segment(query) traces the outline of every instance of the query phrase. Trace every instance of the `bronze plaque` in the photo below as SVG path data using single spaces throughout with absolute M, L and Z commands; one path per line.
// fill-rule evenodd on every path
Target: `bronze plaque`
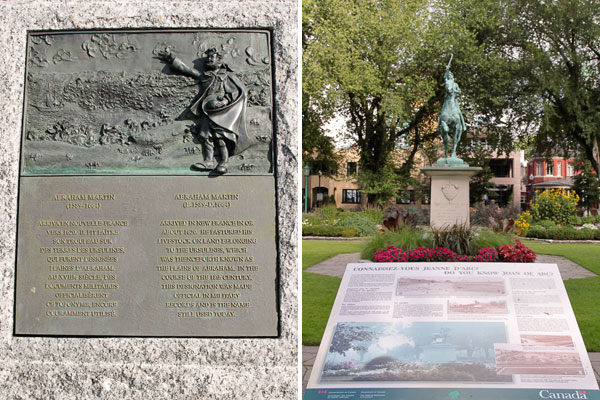
M 272 87 L 273 79 L 270 31 L 258 30 L 227 30 L 39 32 L 29 34 L 25 97 L 18 219 L 15 312 L 15 335 L 250 337 L 273 337 L 278 335 L 277 272 L 277 226 Z

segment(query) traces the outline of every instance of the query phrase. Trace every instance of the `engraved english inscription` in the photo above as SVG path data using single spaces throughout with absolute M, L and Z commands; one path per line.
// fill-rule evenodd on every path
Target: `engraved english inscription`
M 254 264 L 257 240 L 254 234 L 254 220 L 225 219 L 221 220 L 209 219 L 205 220 L 161 220 L 162 231 L 158 243 L 165 246 L 157 267 L 161 277 L 161 289 L 166 291 L 173 299 L 165 303 L 166 308 L 176 309 L 178 317 L 217 318 L 234 318 L 237 314 L 237 310 L 253 307 L 249 301 L 239 301 L 245 299 L 244 292 L 253 290 L 254 275 L 259 272 L 260 267 Z

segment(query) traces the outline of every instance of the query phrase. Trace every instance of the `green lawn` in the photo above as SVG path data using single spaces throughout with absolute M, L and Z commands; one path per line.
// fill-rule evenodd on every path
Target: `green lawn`
M 340 278 L 306 272 L 302 272 L 302 341 L 303 345 L 319 345 L 327 323 L 341 280 Z
M 351 241 L 307 240 L 303 240 L 302 243 L 303 248 L 302 251 L 302 270 L 332 257 L 338 254 L 359 252 L 365 247 L 365 241 L 349 240 Z
M 594 277 L 582 279 L 571 279 L 564 282 L 585 344 L 588 351 L 600 352 L 600 320 L 599 316 L 600 308 L 600 299 L 597 294 L 600 293 L 600 277 Z
M 304 345 L 318 345 L 321 340 L 341 279 L 324 275 L 307 272 L 302 272 L 303 287 L 302 292 L 302 340 Z M 344 241 L 302 240 L 302 266 L 303 270 L 338 254 L 360 252 L 365 245 L 365 241 Z
M 600 275 L 600 244 L 586 244 L 554 243 L 549 243 L 537 241 L 522 241 L 526 246 L 530 248 L 538 254 L 555 255 L 563 256 L 593 272 Z
M 303 272 L 302 340 L 304 345 L 319 345 L 340 283 L 342 279 L 307 272 Z M 600 277 L 594 277 L 583 279 L 572 279 L 564 282 L 588 351 L 600 351 L 600 295 Z M 586 268 L 600 275 L 600 245 L 588 244 L 559 244 L 528 241 L 524 243 L 538 254 L 559 255 L 569 259 Z M 337 254 L 361 251 L 364 242 L 317 241 L 303 241 L 303 270 Z

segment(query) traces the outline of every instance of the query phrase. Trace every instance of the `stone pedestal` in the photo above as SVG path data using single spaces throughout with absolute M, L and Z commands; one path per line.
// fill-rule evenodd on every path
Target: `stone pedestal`
M 458 166 L 445 166 L 440 164 L 429 167 L 421 168 L 422 172 L 431 177 L 431 195 L 430 218 L 430 226 L 436 228 L 449 227 L 455 225 L 464 225 L 469 226 L 470 221 L 469 214 L 469 184 L 470 178 L 481 170 L 481 167 Z

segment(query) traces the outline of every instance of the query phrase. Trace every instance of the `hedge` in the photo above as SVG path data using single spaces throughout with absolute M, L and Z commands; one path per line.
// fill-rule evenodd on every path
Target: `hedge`
M 545 229 L 534 225 L 527 232 L 526 237 L 557 240 L 600 240 L 600 230 L 585 229 L 577 230 L 571 227 L 566 227 L 556 226 Z
M 357 229 L 350 227 L 344 227 L 328 225 L 317 225 L 313 226 L 302 226 L 302 236 L 314 236 L 337 237 L 352 237 L 356 236 L 358 232 Z

